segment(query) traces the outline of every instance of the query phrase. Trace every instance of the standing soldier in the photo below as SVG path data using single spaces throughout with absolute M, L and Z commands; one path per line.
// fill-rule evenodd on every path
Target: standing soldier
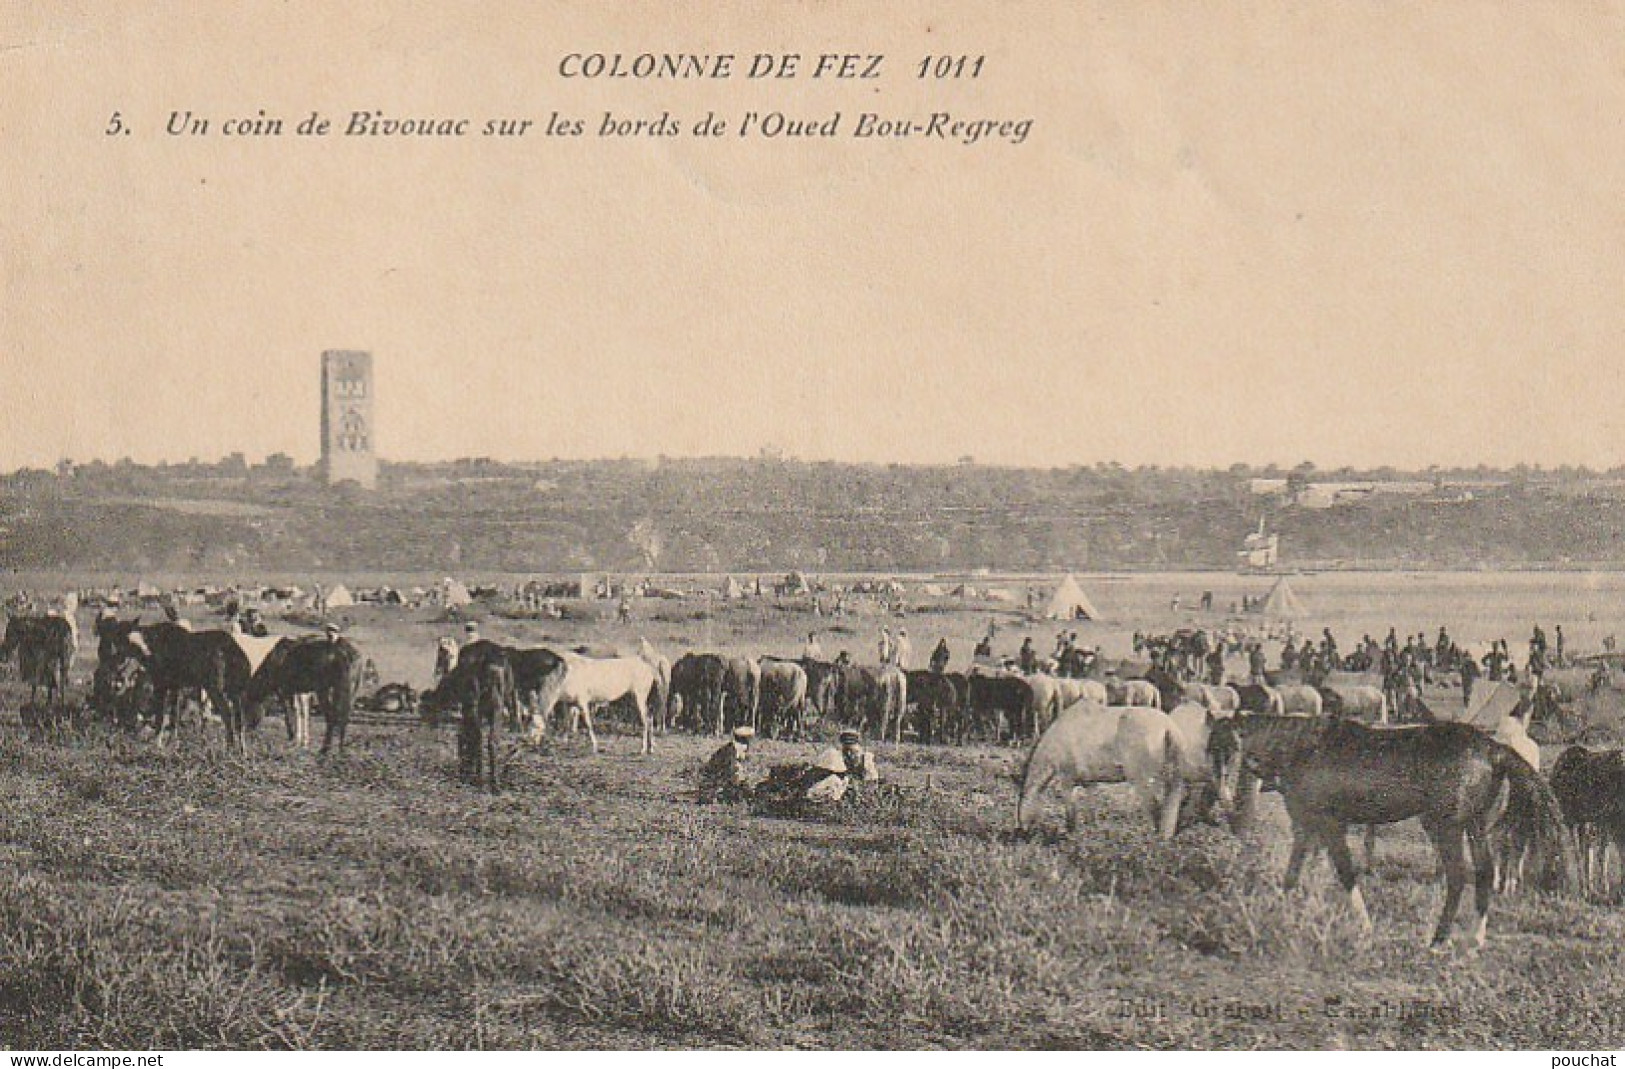
M 893 656 L 893 645 L 889 627 L 881 626 L 878 646 L 879 665 L 885 666 L 890 664 Z
M 950 654 L 946 639 L 942 637 L 935 648 L 929 662 L 929 666 L 932 672 L 941 674 L 946 671 L 950 658 Z
M 906 672 L 910 666 L 912 659 L 912 643 L 905 628 L 900 628 L 892 649 L 892 664 L 899 669 Z
M 1463 693 L 1463 704 L 1464 708 L 1470 705 L 1471 696 L 1475 683 L 1479 676 L 1479 667 L 1477 661 L 1471 656 L 1463 656 L 1460 662 L 1460 674 Z

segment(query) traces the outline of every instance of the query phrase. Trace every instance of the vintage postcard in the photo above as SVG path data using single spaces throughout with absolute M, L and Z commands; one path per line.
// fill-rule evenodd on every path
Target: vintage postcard
M 1255 2 L 747 3 L 246 0 L 228 5 L 49 0 L 1 12 L 0 567 L 0 1046 L 16 1052 L 119 1051 L 148 1066 L 164 1051 L 611 1049 L 1543 1050 L 1571 1065 L 1614 1064 L 1625 975 L 1616 947 L 1625 828 L 1625 381 L 1624 14 L 1617 4 Z

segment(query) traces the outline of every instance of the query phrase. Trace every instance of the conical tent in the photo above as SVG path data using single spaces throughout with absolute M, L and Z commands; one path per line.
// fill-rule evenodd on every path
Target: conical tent
M 732 576 L 727 577 L 720 590 L 721 596 L 726 599 L 738 599 L 744 596 L 743 590 L 739 584 Z
M 1289 584 L 1286 577 L 1282 575 L 1270 590 L 1259 611 L 1266 616 L 1281 618 L 1298 618 L 1308 614 Z
M 458 580 L 447 577 L 442 580 L 441 587 L 441 598 L 443 606 L 462 606 L 470 604 L 473 600 L 465 584 Z
M 337 584 L 325 593 L 325 604 L 330 608 L 354 606 L 354 598 L 350 591 L 342 584 Z
M 1099 619 L 1100 615 L 1098 611 L 1078 584 L 1074 576 L 1068 574 L 1058 586 L 1045 613 L 1046 618 L 1067 620 L 1080 618 L 1092 620 Z
M 1495 731 L 1505 719 L 1517 710 L 1522 694 L 1516 684 L 1496 681 L 1481 683 L 1473 691 L 1471 704 L 1461 712 L 1460 719 L 1491 732 Z

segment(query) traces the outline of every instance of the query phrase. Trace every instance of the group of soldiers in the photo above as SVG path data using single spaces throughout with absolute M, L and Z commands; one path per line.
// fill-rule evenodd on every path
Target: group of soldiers
M 756 731 L 747 725 L 734 728 L 731 738 L 712 754 L 700 772 L 698 798 L 703 802 L 733 802 L 753 800 L 791 804 L 833 805 L 842 801 L 855 784 L 876 784 L 880 778 L 875 756 L 862 745 L 861 733 L 854 729 L 843 729 L 838 736 L 838 745 L 821 750 L 810 762 L 775 766 L 764 776 L 759 774 L 757 764 L 750 759 Z

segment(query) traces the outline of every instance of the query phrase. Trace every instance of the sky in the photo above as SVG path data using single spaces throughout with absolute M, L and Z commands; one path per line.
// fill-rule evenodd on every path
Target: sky
M 807 459 L 1025 464 L 1552 465 L 1625 463 L 1625 16 L 1619 3 L 1117 3 L 916 4 L 354 3 L 248 0 L 223 18 L 211 4 L 110 2 L 12 5 L 0 17 L 1 242 L 0 469 L 87 459 L 318 455 L 318 361 L 324 348 L 367 349 L 376 359 L 378 451 L 391 460 L 753 454 L 765 447 Z M 290 134 L 314 110 L 342 127 L 354 110 L 421 117 L 531 118 L 538 126 L 520 138 L 399 139 Z M 567 54 L 735 53 L 734 78 L 697 81 L 562 78 Z M 1032 119 L 1025 142 L 852 138 L 861 113 L 921 120 L 941 110 L 966 119 Z M 771 113 L 842 124 L 834 138 L 691 137 L 696 120 Z M 884 55 L 879 79 L 810 78 L 823 52 Z M 606 111 L 622 119 L 673 115 L 681 138 L 596 137 Z M 977 79 L 919 80 L 912 68 L 926 55 L 985 56 Z M 263 111 L 286 124 L 279 138 L 225 137 L 219 124 Z M 797 78 L 745 79 L 751 55 L 801 54 Z M 208 137 L 166 135 L 172 110 L 211 120 Z M 584 120 L 585 137 L 541 136 L 552 113 Z M 130 134 L 106 134 L 115 110 Z

